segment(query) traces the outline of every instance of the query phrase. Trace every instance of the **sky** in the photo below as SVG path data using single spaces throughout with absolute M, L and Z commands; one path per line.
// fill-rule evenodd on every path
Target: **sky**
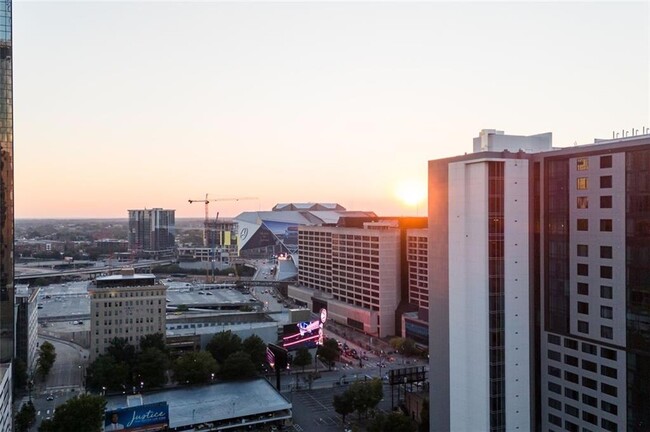
M 369 210 L 381 215 L 425 215 L 426 203 L 406 202 L 397 196 L 426 189 L 427 161 L 472 152 L 472 139 L 483 129 L 497 129 L 516 136 L 552 132 L 554 147 L 592 143 L 594 138 L 611 138 L 614 131 L 650 128 L 650 8 L 648 2 L 307 2 L 26 1 L 14 0 L 13 13 L 15 201 L 15 218 L 126 218 L 128 209 L 160 207 L 176 209 L 176 217 L 204 217 L 202 203 L 189 204 L 188 199 L 249 197 L 256 199 L 210 203 L 210 217 L 235 216 L 244 211 L 269 210 L 279 202 L 338 202 L 349 210 Z

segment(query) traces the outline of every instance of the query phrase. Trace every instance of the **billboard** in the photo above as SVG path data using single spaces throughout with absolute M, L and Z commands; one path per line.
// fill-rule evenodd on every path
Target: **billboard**
M 327 317 L 327 310 L 323 308 L 320 311 L 318 319 L 311 321 L 300 322 L 296 324 L 291 324 L 283 326 L 283 335 L 282 346 L 288 350 L 296 350 L 303 347 L 312 348 L 323 344 L 323 327 Z
M 167 402 L 159 402 L 155 403 L 112 410 L 105 413 L 104 427 L 104 431 L 146 432 L 158 431 L 167 429 L 169 422 L 169 411 Z

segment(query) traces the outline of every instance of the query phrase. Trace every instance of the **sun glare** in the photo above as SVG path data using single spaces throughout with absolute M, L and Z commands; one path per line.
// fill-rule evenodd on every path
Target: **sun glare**
M 425 200 L 426 196 L 426 191 L 425 186 L 421 183 L 414 180 L 404 180 L 397 185 L 395 192 L 396 196 L 405 204 L 409 206 L 416 206 L 420 204 Z

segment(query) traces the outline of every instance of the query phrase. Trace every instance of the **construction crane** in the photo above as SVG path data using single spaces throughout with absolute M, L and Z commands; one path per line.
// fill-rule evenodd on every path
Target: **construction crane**
M 256 197 L 232 197 L 216 198 L 210 199 L 208 194 L 206 192 L 205 199 L 190 199 L 187 201 L 191 204 L 197 202 L 204 202 L 204 210 L 205 214 L 204 219 L 204 228 L 203 232 L 204 246 L 210 247 L 213 255 L 212 259 L 216 258 L 215 247 L 217 246 L 214 244 L 209 244 L 208 238 L 209 240 L 208 232 L 210 223 L 209 222 L 209 202 L 226 201 L 232 201 L 255 200 L 260 199 Z M 218 221 L 219 212 L 217 212 L 215 223 Z M 206 280 L 210 280 L 209 276 L 206 276 Z M 214 268 L 213 270 L 213 276 L 214 274 Z

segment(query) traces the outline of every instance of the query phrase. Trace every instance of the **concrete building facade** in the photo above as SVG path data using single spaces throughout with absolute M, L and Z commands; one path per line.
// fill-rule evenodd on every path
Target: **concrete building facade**
M 37 301 L 40 288 L 23 286 L 16 289 L 16 357 L 22 360 L 30 372 L 35 367 L 36 355 L 38 341 L 38 310 Z
M 91 301 L 90 326 L 91 330 L 90 341 L 90 361 L 94 361 L 98 356 L 106 353 L 106 349 L 114 338 L 125 338 L 129 344 L 139 347 L 140 339 L 147 335 L 158 333 L 165 334 L 166 326 L 166 286 L 156 282 L 154 274 L 134 274 L 133 269 L 124 269 L 120 275 L 97 278 L 88 289 Z
M 298 285 L 289 285 L 288 296 L 316 311 L 324 307 L 328 310 L 329 318 L 370 334 L 378 336 L 394 335 L 396 326 L 396 310 L 401 300 L 401 263 L 400 230 L 395 223 L 383 221 L 366 223 L 362 228 L 346 228 L 330 226 L 309 227 L 301 226 L 298 232 L 298 242 L 300 250 L 300 263 L 298 273 Z
M 475 141 L 476 154 L 429 162 L 429 225 L 431 430 L 447 430 L 642 431 L 650 424 L 648 386 L 650 376 L 650 252 L 650 135 L 639 136 L 556 150 L 551 149 L 549 134 L 514 138 L 484 131 Z M 546 145 L 539 137 L 548 136 Z

